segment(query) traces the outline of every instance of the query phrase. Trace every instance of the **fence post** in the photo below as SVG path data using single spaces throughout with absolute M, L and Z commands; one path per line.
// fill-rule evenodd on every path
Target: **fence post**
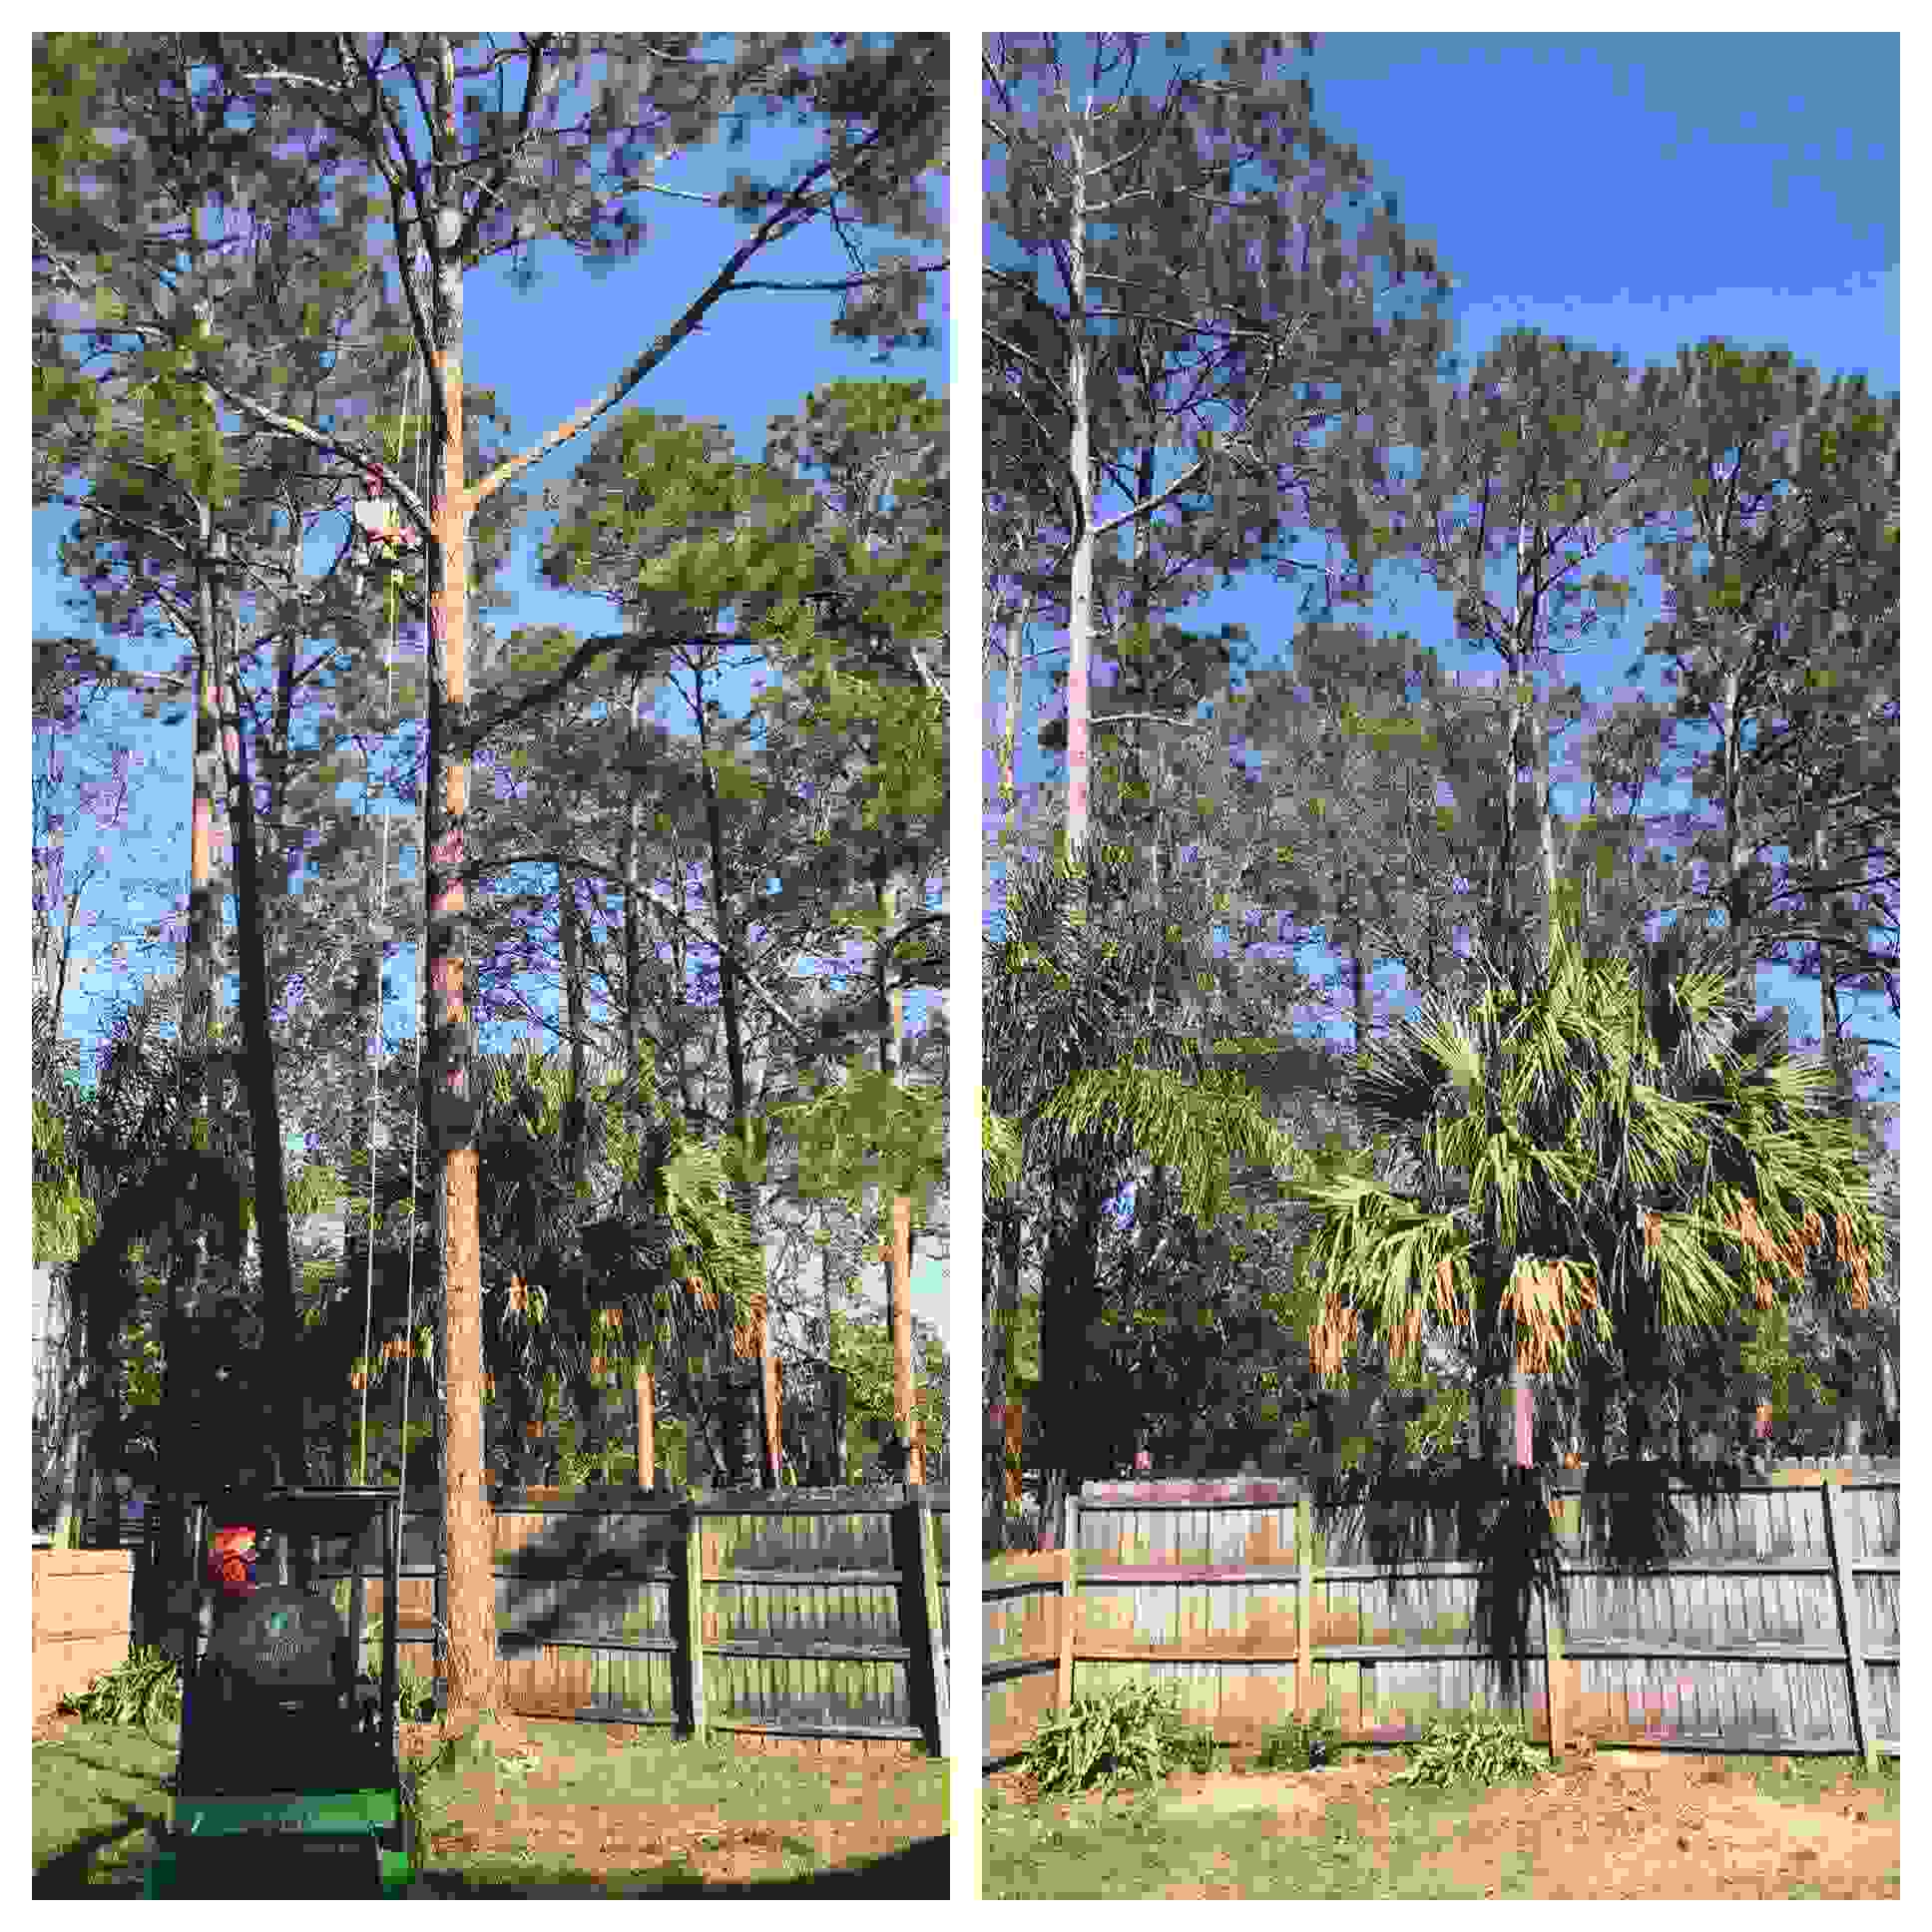
M 1563 1690 L 1559 1688 L 1567 1682 L 1563 1657 L 1563 1635 L 1552 1614 L 1549 1596 L 1545 1594 L 1543 1606 L 1546 1638 L 1546 1678 L 1551 1764 L 1557 1767 L 1563 1755 L 1566 1740 L 1563 1719 Z
M 1070 1495 L 1065 1502 L 1067 1533 L 1061 1554 L 1062 1568 L 1059 1666 L 1057 1680 L 1057 1707 L 1063 1711 L 1071 1709 L 1075 1624 L 1078 1612 L 1076 1562 L 1078 1543 L 1078 1499 Z
M 924 1730 L 928 1750 L 940 1759 L 950 1755 L 949 1689 L 933 1514 L 922 1485 L 917 1492 L 908 1484 L 902 1504 L 892 1512 L 892 1536 L 895 1566 L 900 1572 L 900 1626 L 909 1651 L 908 1686 L 914 1720 Z
M 1867 1771 L 1875 1773 L 1877 1752 L 1869 1701 L 1868 1674 L 1862 1646 L 1861 1617 L 1842 1526 L 1837 1519 L 1836 1493 L 1839 1487 L 1827 1472 L 1819 1487 L 1828 1554 L 1832 1567 L 1840 1637 L 1849 1672 L 1855 1751 L 1864 1757 Z
M 1296 1541 L 1299 1576 L 1296 1603 L 1296 1664 L 1294 1713 L 1297 1724 L 1304 1718 L 1310 1702 L 1312 1690 L 1312 1657 L 1311 1653 L 1313 1557 L 1312 1516 L 1309 1496 L 1304 1489 L 1296 1499 Z
M 708 1733 L 703 1662 L 703 1582 L 702 1519 L 695 1494 L 682 1505 L 682 1535 L 675 1547 L 676 1595 L 673 1620 L 674 1651 L 673 1670 L 674 1699 L 682 1698 L 683 1709 L 675 1712 L 691 1737 L 702 1743 Z

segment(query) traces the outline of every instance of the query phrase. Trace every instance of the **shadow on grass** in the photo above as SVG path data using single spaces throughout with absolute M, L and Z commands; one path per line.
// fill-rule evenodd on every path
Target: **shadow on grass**
M 97 1830 L 72 1843 L 34 1871 L 31 1892 L 33 1898 L 73 1898 L 140 1893 L 142 1883 L 139 1871 L 132 1870 L 105 1876 L 95 1872 L 94 1861 L 99 1854 L 134 1837 L 140 1841 L 151 1818 L 136 1807 L 123 1807 L 123 1821 Z

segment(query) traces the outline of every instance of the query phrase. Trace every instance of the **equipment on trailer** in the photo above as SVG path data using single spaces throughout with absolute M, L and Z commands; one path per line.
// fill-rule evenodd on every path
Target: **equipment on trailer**
M 413 1847 L 397 1741 L 399 1499 L 392 1489 L 230 1491 L 195 1503 L 192 1587 L 185 1594 L 183 1708 L 172 1817 L 153 1846 L 146 1883 L 147 1896 L 249 1897 L 401 1896 L 413 1880 Z M 287 1582 L 289 1549 L 305 1551 L 319 1538 L 350 1540 L 347 1626 L 327 1597 Z M 358 1670 L 372 1530 L 381 1536 L 382 1624 L 379 1680 Z M 271 1538 L 279 1547 L 279 1583 L 258 1583 L 253 1576 Z

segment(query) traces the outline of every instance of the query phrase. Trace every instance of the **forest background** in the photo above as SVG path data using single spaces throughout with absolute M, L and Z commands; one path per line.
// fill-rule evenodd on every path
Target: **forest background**
M 849 637 L 881 571 L 924 587 L 930 666 L 943 666 L 945 466 L 944 169 L 934 169 L 834 235 L 821 218 L 777 242 L 623 405 L 494 496 L 478 523 L 469 654 L 479 713 L 553 687 L 479 748 L 468 824 L 471 982 L 486 1125 L 500 1160 L 483 1208 L 488 1292 L 535 1312 L 519 1262 L 569 1230 L 573 1190 L 611 1195 L 623 1145 L 594 1130 L 626 1062 L 626 1005 L 643 1031 L 673 1142 L 713 1152 L 755 1110 L 766 1174 L 749 1197 L 716 1163 L 697 1172 L 760 1229 L 769 1339 L 788 1378 L 787 1479 L 817 1475 L 832 1366 L 848 1390 L 839 1479 L 873 1468 L 894 1400 L 882 1294 L 880 1153 L 813 1099 L 879 1076 L 881 930 L 894 935 L 892 1084 L 926 1094 L 924 1171 L 943 1175 L 945 821 L 943 786 L 879 819 L 877 773 L 909 707 L 944 714 L 931 669 L 860 656 L 837 664 L 760 644 L 785 571 L 823 635 Z M 256 846 L 268 884 L 271 1005 L 304 1322 L 318 1359 L 312 1476 L 395 1480 L 403 1361 L 411 1361 L 410 1485 L 436 1481 L 433 1269 L 417 1265 L 414 1340 L 405 1337 L 407 1214 L 415 1102 L 425 638 L 420 581 L 384 566 L 352 467 L 262 458 L 258 427 L 223 411 L 214 430 L 255 491 L 242 517 L 284 538 L 275 597 L 262 598 L 232 724 L 258 778 Z M 36 412 L 33 847 L 37 1262 L 70 1263 L 172 1120 L 180 1083 L 181 956 L 190 921 L 194 589 L 99 436 L 54 394 Z M 793 181 L 818 158 L 818 134 L 748 113 L 670 151 L 632 211 L 648 224 L 641 252 L 524 240 L 466 276 L 471 460 L 508 454 L 574 410 L 690 302 L 758 218 L 746 180 Z M 506 1476 L 616 1479 L 635 1467 L 636 1399 L 598 1297 L 552 1293 L 542 1346 L 512 1346 L 513 1320 L 492 1325 L 486 1456 Z M 314 343 L 334 408 L 422 495 L 424 400 L 401 355 L 350 353 L 369 317 L 325 279 L 293 318 L 270 231 L 215 198 L 209 214 L 242 271 L 228 291 L 236 333 Z M 152 1266 L 106 1340 L 37 1307 L 37 1515 L 75 1479 L 83 1357 L 106 1378 L 108 1501 L 153 1467 L 165 1350 L 162 1286 Z M 928 1463 L 945 1470 L 945 1194 L 917 1191 L 913 1317 Z M 661 1473 L 708 1480 L 687 1412 L 702 1396 L 682 1347 L 658 1350 Z M 38 363 L 95 375 L 118 345 L 88 332 L 50 247 Z M 687 632 L 691 644 L 561 684 L 588 633 Z M 241 997 L 229 787 L 213 823 L 226 1009 Z M 728 1295 L 674 1329 L 715 1370 L 751 1312 Z M 363 1336 L 371 1137 L 380 1196 L 373 1333 Z M 631 898 L 646 944 L 626 962 L 626 821 L 642 827 Z M 209 1373 L 238 1388 L 260 1312 L 243 1309 L 233 1354 Z M 232 1469 L 251 1444 L 212 1414 L 206 1456 Z M 747 962 L 726 1022 L 719 934 Z M 381 986 L 380 1118 L 364 1046 Z M 565 91 L 565 121 L 598 107 L 595 70 Z M 573 240 L 608 242 L 577 213 Z
M 998 1164 L 989 1161 L 983 1368 L 990 1539 L 1052 1535 L 1058 1499 L 1088 1476 L 1285 1467 L 1385 1453 L 1423 1468 L 1476 1446 L 1472 1369 L 1437 1339 L 1421 1388 L 1397 1388 L 1367 1334 L 1333 1385 L 1312 1372 L 1306 1307 L 1289 1316 L 1300 1219 L 1258 1232 L 1222 1186 L 1218 1226 L 1182 1211 L 1191 1161 L 1179 1117 L 1140 1125 L 1178 1150 L 1166 1165 L 1138 1157 L 1118 1132 L 1043 1131 L 1045 1091 L 1071 1070 L 1124 1064 L 1126 1028 L 1176 1039 L 1298 1042 L 1261 1068 L 1265 1109 L 1300 1147 L 1365 1144 L 1343 1100 L 1347 1055 L 1434 996 L 1465 992 L 1495 880 L 1498 733 L 1509 728 L 1510 684 L 1493 641 L 1519 642 L 1515 520 L 1496 516 L 1476 583 L 1460 574 L 1484 483 L 1505 504 L 1513 445 L 1476 431 L 1431 475 L 1439 524 L 1399 502 L 1417 452 L 1364 411 L 1363 440 L 1392 451 L 1376 534 L 1308 449 L 1352 447 L 1298 385 L 1308 435 L 1298 470 L 1267 443 L 1256 367 L 1317 383 L 1323 350 L 1243 344 L 1243 318 L 1284 312 L 1229 213 L 1275 173 L 1333 225 L 1327 268 L 1365 331 L 1437 305 L 1454 330 L 1435 371 L 1453 394 L 1587 396 L 1614 354 L 1633 375 L 1716 337 L 1754 358 L 1795 425 L 1834 379 L 1866 382 L 1896 438 L 1899 41 L 1891 36 L 1342 35 L 1222 73 L 1213 36 L 989 36 L 987 52 L 986 906 L 989 1100 L 1020 1126 L 1018 1296 L 1001 1276 Z M 1725 687 L 1693 647 L 1707 545 L 1648 547 L 1689 527 L 1683 492 L 1638 516 L 1607 506 L 1554 563 L 1626 583 L 1532 608 L 1533 646 L 1513 668 L 1534 692 L 1518 779 L 1519 905 L 1541 899 L 1522 825 L 1547 783 L 1558 871 L 1592 942 L 1614 950 L 1748 913 L 1752 1002 L 1788 1009 L 1792 1045 L 1831 1053 L 1842 1103 L 1869 1132 L 1895 1227 L 1899 1190 L 1897 618 L 1842 661 L 1835 722 L 1789 707 L 1790 669 L 1732 696 L 1744 759 L 1759 748 L 1732 827 L 1717 778 Z M 1041 866 L 1068 835 L 1068 155 L 1088 103 L 1087 401 L 1092 413 L 1092 837 L 1138 857 L 1108 931 L 1146 970 L 1146 1006 L 1086 944 L 1066 938 Z M 1679 1379 L 1678 1418 L 1778 1453 L 1897 1448 L 1897 1278 L 1864 1319 L 1791 1315 L 1792 1374 Z M 1307 79 L 1324 145 L 1262 138 L 1231 175 L 1210 168 L 1240 145 L 1200 94 L 1181 113 L 1215 132 L 1175 169 L 1149 122 L 1182 73 L 1208 74 L 1227 99 Z M 1054 1260 L 1071 1161 L 1107 1172 L 1092 1282 L 1094 1321 L 1066 1315 L 1059 1363 L 1041 1337 L 1075 1262 Z M 1833 735 L 1846 792 L 1839 847 L 1777 758 Z M 1090 981 L 1031 994 L 1020 938 L 1087 962 Z M 1688 181 L 1753 183 L 1711 223 L 1689 214 Z M 1750 505 L 1759 533 L 1774 526 L 1796 485 L 1773 479 Z M 1578 1448 L 1578 1411 L 1546 1395 L 1537 1417 Z M 1853 883 L 1821 922 L 1819 877 Z M 1323 198 L 1311 154 L 1344 185 Z M 1034 923 L 1008 926 L 1016 889 Z

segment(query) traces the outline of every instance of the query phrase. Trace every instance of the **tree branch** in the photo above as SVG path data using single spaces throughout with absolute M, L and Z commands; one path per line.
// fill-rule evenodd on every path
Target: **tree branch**
M 808 220 L 809 186 L 830 171 L 829 159 L 811 168 L 787 193 L 784 203 L 763 220 L 674 323 L 625 368 L 610 387 L 522 453 L 505 461 L 465 491 L 465 509 L 471 509 L 612 409 L 699 327 L 710 309 L 733 283 L 739 269 L 772 241 Z

